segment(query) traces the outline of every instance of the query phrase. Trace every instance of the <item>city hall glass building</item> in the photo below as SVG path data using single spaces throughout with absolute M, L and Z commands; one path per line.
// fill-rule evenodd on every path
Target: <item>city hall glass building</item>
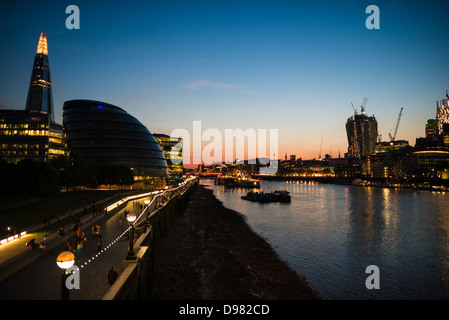
M 146 127 L 134 117 L 121 108 L 104 102 L 88 100 L 73 100 L 64 102 L 63 111 L 63 123 L 69 152 L 76 151 L 100 165 L 126 166 L 131 169 L 136 183 L 142 182 L 144 187 L 153 184 L 157 181 L 164 183 L 168 173 L 167 162 L 158 142 Z

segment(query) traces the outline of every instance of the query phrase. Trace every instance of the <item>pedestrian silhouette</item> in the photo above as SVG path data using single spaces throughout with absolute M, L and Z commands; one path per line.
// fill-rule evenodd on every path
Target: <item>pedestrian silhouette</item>
M 101 234 L 99 234 L 97 240 L 97 252 L 100 252 L 102 247 L 102 238 Z
M 35 250 L 37 246 L 35 239 L 34 238 L 30 240 L 27 244 L 27 246 L 31 248 L 33 250 Z
M 107 278 L 108 284 L 112 286 L 118 277 L 118 272 L 113 268 L 115 267 L 110 267 L 112 268 L 108 271 Z
M 72 248 L 70 242 L 70 236 L 68 236 L 68 237 L 65 244 L 64 249 L 66 251 L 72 251 Z

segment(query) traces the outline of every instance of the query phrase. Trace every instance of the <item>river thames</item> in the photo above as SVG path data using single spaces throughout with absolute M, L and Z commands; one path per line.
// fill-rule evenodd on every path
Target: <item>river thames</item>
M 325 299 L 351 300 L 360 299 L 449 299 L 449 193 L 424 191 L 417 191 L 308 182 L 262 182 L 260 191 L 288 190 L 292 198 L 290 204 L 280 203 L 257 203 L 240 199 L 248 190 L 241 189 L 226 189 L 222 186 L 214 185 L 213 179 L 200 181 L 213 190 L 215 195 L 226 207 L 242 214 L 251 228 L 268 242 L 277 253 L 284 260 L 299 274 L 305 276 L 311 286 Z M 365 281 L 371 275 L 365 271 L 370 264 L 379 267 L 380 289 L 367 289 Z

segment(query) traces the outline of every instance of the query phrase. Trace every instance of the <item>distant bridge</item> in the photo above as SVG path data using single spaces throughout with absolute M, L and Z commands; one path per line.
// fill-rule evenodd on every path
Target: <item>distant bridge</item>
M 223 174 L 220 172 L 202 172 L 198 173 L 192 173 L 190 174 L 195 175 L 201 178 L 201 177 L 214 178 L 219 177 Z

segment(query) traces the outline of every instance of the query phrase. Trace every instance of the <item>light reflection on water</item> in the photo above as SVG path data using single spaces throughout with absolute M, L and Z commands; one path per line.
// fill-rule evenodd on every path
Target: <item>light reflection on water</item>
M 202 180 L 227 207 L 243 214 L 254 231 L 266 239 L 282 258 L 300 274 L 305 276 L 311 285 L 318 290 L 325 299 L 449 299 L 449 193 L 388 189 L 380 188 L 297 182 L 263 182 L 261 190 L 265 192 L 276 190 L 288 190 L 292 197 L 291 204 L 277 203 L 260 204 L 243 200 L 239 198 L 249 190 L 237 189 L 225 189 L 221 186 L 215 186 L 212 180 Z M 365 272 L 367 265 L 377 265 L 380 270 L 380 290 L 368 290 L 365 286 L 365 281 L 368 276 Z

